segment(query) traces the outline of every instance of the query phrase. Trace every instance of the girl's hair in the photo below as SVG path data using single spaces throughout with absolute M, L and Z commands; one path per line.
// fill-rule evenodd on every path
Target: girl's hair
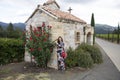
M 60 44 L 60 39 L 59 41 L 60 37 L 62 42 L 63 42 L 63 39 L 60 35 L 57 40 L 57 43 Z

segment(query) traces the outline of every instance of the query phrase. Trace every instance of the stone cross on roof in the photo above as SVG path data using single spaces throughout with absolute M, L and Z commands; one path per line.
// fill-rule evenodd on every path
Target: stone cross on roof
M 68 10 L 69 12 L 70 14 L 72 10 L 70 6 Z

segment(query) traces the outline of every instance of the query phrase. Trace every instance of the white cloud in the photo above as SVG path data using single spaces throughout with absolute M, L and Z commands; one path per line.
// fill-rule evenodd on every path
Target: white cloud
M 68 3 L 82 4 L 88 4 L 96 1 L 98 0 L 60 0 L 65 2 Z
M 116 26 L 118 22 L 119 20 L 120 22 L 120 17 L 119 13 L 120 15 L 120 9 L 119 11 L 116 7 L 115 9 L 116 4 L 120 2 L 119 0 L 119 2 L 115 2 L 115 0 L 99 0 L 94 2 L 87 4 L 89 3 L 85 4 L 81 4 L 71 3 L 66 4 L 68 3 L 63 4 L 65 5 L 64 8 L 65 6 L 64 10 L 66 10 L 71 6 L 73 10 L 72 11 L 73 14 L 77 16 L 86 21 L 88 22 L 86 23 L 90 23 L 91 18 L 91 14 L 94 13 L 95 17 L 95 19 L 96 23 L 107 24 L 114 26 Z
M 0 8 L 1 11 L 0 16 L 0 21 L 9 22 L 25 22 L 25 21 L 30 15 L 34 10 L 39 2 L 40 5 L 41 1 L 43 2 L 43 0 L 39 1 L 41 0 L 1 0 L 0 5 L 1 5 Z
M 63 11 L 67 11 L 70 6 L 73 10 L 72 9 L 72 14 L 73 14 L 86 21 L 88 22 L 86 23 L 90 23 L 91 18 L 91 14 L 94 13 L 95 17 L 95 19 L 96 23 L 100 23 L 107 24 L 115 26 L 120 20 L 120 9 L 119 11 L 120 7 L 120 0 L 56 0 L 61 7 L 61 8 Z M 37 6 L 38 4 L 42 4 L 48 0 L 1 0 L 0 3 L 0 11 L 1 9 L 0 16 L 0 21 L 9 22 L 25 22 L 27 19 L 32 13 Z

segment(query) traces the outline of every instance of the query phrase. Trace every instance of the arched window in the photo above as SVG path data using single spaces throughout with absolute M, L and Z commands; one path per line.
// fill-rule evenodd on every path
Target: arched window
M 91 44 L 91 32 L 88 32 L 87 35 L 87 43 L 90 44 Z
M 75 35 L 75 41 L 76 43 L 80 43 L 80 32 L 76 32 Z

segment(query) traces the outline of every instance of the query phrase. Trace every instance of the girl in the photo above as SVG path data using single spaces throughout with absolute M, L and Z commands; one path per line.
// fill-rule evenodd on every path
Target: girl
M 62 56 L 62 52 L 64 51 L 64 44 L 63 40 L 61 36 L 59 36 L 57 40 L 57 48 L 58 60 L 58 69 L 63 70 L 65 70 L 65 66 L 64 59 Z
M 61 54 L 64 49 L 64 44 L 63 40 L 61 36 L 59 36 L 57 40 L 57 50 L 58 56 L 61 56 Z

